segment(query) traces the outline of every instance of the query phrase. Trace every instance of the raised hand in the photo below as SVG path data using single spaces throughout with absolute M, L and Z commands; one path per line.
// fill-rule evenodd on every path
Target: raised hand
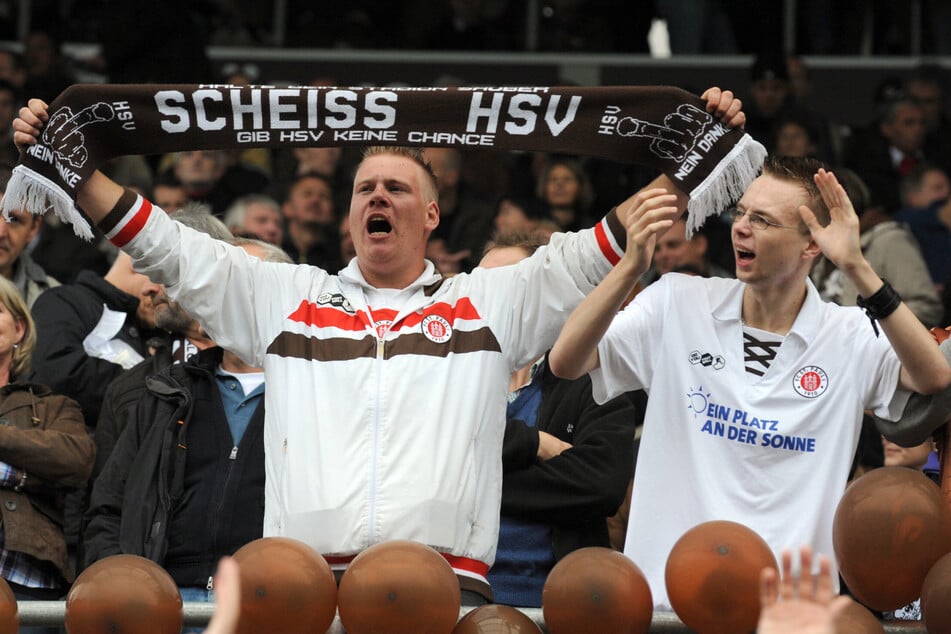
M 674 220 L 682 211 L 676 204 L 678 198 L 676 194 L 672 194 L 661 188 L 653 188 L 640 191 L 619 206 L 617 211 L 619 219 L 625 225 L 627 236 L 627 244 L 622 263 L 633 270 L 634 277 L 638 277 L 649 268 L 658 236 L 663 234 L 672 225 Z
M 14 131 L 14 142 L 17 148 L 22 151 L 26 146 L 36 144 L 42 129 L 49 118 L 48 113 L 48 106 L 43 100 L 34 98 L 27 101 L 27 106 L 21 107 L 18 113 L 18 118 L 14 119 L 12 124 Z
M 799 209 L 800 216 L 808 228 L 813 239 L 827 258 L 839 268 L 846 271 L 859 265 L 865 258 L 862 254 L 860 242 L 859 219 L 847 194 L 832 172 L 820 168 L 814 178 L 826 205 L 829 209 L 830 221 L 824 228 L 818 220 L 813 210 L 803 204 Z
M 761 634 L 836 634 L 835 620 L 848 606 L 851 600 L 848 596 L 835 596 L 829 559 L 824 556 L 819 556 L 819 573 L 816 577 L 812 571 L 812 553 L 810 547 L 805 546 L 800 549 L 800 571 L 798 575 L 793 573 L 791 550 L 782 552 L 781 577 L 778 581 L 776 570 L 770 567 L 762 571 L 760 581 L 760 597 L 761 611 L 756 633 Z

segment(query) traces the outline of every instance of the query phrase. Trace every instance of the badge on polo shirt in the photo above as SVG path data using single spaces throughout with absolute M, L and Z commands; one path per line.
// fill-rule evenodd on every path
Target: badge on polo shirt
M 793 381 L 793 386 L 796 392 L 802 396 L 808 398 L 815 398 L 821 395 L 827 390 L 829 382 L 828 376 L 824 370 L 817 366 L 810 365 L 802 368 L 795 374 Z

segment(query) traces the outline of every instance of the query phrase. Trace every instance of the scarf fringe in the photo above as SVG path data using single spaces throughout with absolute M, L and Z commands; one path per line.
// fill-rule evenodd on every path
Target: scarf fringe
M 689 239 L 705 222 L 710 216 L 717 215 L 740 198 L 750 183 L 759 175 L 767 154 L 766 148 L 747 133 L 740 140 L 703 181 L 691 192 L 688 207 L 688 216 L 686 230 L 686 235 Z
M 92 241 L 94 235 L 88 222 L 76 207 L 72 198 L 52 181 L 24 165 L 17 165 L 14 169 L 0 205 L 0 211 L 6 220 L 10 221 L 10 212 L 24 209 L 36 215 L 43 215 L 52 210 L 62 221 L 71 225 L 76 235 L 87 241 Z

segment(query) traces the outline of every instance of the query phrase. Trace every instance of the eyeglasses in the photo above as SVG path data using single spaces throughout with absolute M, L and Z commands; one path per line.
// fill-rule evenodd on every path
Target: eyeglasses
M 783 225 L 771 220 L 758 212 L 748 211 L 744 212 L 734 207 L 730 207 L 723 215 L 734 224 L 738 223 L 743 217 L 747 217 L 752 228 L 756 230 L 764 231 L 770 227 L 774 227 L 782 229 L 800 230 L 798 226 L 794 227 Z

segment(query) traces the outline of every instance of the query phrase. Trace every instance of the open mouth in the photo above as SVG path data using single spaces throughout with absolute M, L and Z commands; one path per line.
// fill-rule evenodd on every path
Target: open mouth
M 737 249 L 736 254 L 738 262 L 747 263 L 752 261 L 756 257 L 754 253 L 748 251 Z
M 389 222 L 385 217 L 379 216 L 373 216 L 368 219 L 367 226 L 368 233 L 372 236 L 380 236 L 389 234 L 391 232 L 392 228 Z

